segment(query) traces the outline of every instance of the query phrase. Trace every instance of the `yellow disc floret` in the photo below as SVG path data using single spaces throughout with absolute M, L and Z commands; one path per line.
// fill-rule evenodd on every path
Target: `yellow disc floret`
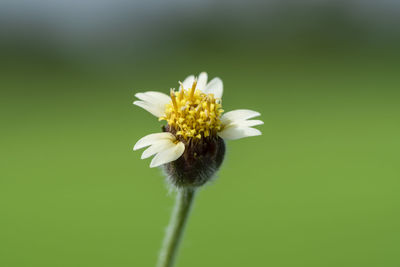
M 220 116 L 223 112 L 221 103 L 221 99 L 215 98 L 213 94 L 206 94 L 196 89 L 197 81 L 194 81 L 192 88 L 184 89 L 182 83 L 180 92 L 175 92 L 172 88 L 170 93 L 172 102 L 166 105 L 165 117 L 160 117 L 160 120 L 166 120 L 169 126 L 175 130 L 177 136 L 181 136 L 185 139 L 194 138 L 200 139 L 204 137 L 215 135 L 221 128 Z

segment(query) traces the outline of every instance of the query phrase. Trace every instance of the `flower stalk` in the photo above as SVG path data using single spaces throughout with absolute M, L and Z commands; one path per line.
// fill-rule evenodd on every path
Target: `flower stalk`
M 157 267 L 173 267 L 174 263 L 179 247 L 180 242 L 183 236 L 185 225 L 188 219 L 191 207 L 194 200 L 195 194 L 195 189 L 191 188 L 180 188 L 177 193 L 175 206 L 173 210 L 169 225 L 167 229 L 162 248 L 160 252 Z

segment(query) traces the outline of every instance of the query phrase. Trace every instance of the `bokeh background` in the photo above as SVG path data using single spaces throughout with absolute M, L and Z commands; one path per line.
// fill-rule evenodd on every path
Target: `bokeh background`
M 210 77 L 219 76 L 225 81 L 224 109 L 250 108 L 262 112 L 262 136 L 229 142 L 226 160 L 215 181 L 201 190 L 191 216 L 177 266 L 278 266 L 335 267 L 400 266 L 400 167 L 399 163 L 400 139 L 400 1 L 199 1 L 126 1 L 122 0 L 52 1 L 5 0 L 0 2 L 0 106 L 1 112 L 0 167 L 0 267 L 34 266 L 154 266 L 174 200 L 173 194 L 169 194 L 160 170 L 148 168 L 149 160 L 140 160 L 140 152 L 133 152 L 132 147 L 138 138 L 160 130 L 160 123 L 145 111 L 132 105 L 135 92 L 150 90 L 167 91 L 188 75 L 207 71 Z

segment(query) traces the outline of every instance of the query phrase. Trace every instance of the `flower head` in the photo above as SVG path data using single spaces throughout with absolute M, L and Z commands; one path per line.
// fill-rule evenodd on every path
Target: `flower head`
M 140 139 L 134 146 L 134 151 L 148 146 L 142 155 L 142 159 L 155 155 L 151 162 L 150 167 L 155 167 L 163 165 L 173 184 L 177 186 L 200 186 L 209 180 L 222 163 L 225 152 L 225 145 L 223 140 L 232 140 L 252 136 L 262 135 L 260 131 L 251 127 L 263 124 L 261 120 L 249 120 L 260 115 L 260 113 L 245 109 L 234 110 L 223 114 L 222 103 L 223 84 L 221 79 L 215 78 L 207 84 L 207 75 L 204 71 L 196 79 L 193 75 L 186 78 L 180 85 L 179 91 L 170 90 L 170 95 L 151 91 L 134 95 L 140 100 L 134 102 L 134 104 L 143 108 L 155 116 L 161 121 L 165 120 L 167 124 L 163 128 L 163 132 L 148 135 Z

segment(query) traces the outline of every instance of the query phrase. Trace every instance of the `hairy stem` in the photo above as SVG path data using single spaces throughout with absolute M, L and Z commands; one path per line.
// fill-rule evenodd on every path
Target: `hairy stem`
M 162 248 L 160 252 L 158 263 L 157 267 L 172 267 L 179 247 L 180 241 L 184 231 L 185 225 L 189 215 L 191 206 L 193 202 L 195 194 L 195 190 L 191 189 L 180 189 L 177 194 L 175 206 L 173 210 L 169 225 L 167 229 L 165 237 Z

